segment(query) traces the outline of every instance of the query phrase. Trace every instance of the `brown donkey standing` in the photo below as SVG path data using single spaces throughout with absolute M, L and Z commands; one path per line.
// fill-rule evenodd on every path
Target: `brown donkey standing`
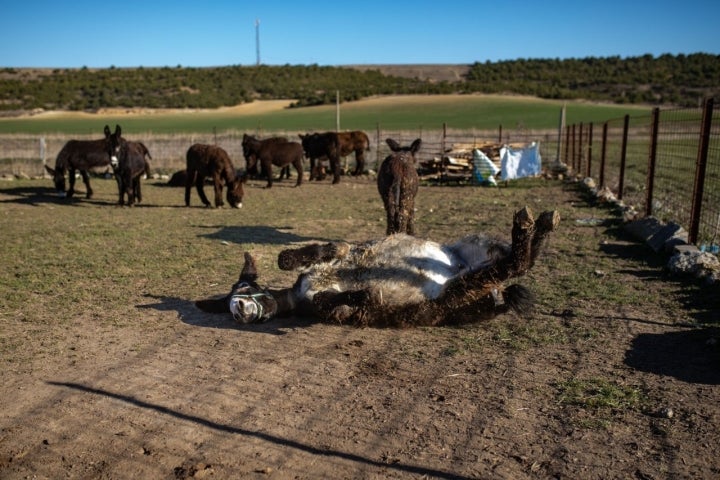
M 386 141 L 393 153 L 384 160 L 378 172 L 378 189 L 387 214 L 387 234 L 402 233 L 414 236 L 414 205 L 419 183 L 419 179 L 416 168 L 415 155 L 421 145 L 421 139 L 417 139 L 408 147 L 401 147 L 395 140 L 388 138 Z
M 194 182 L 199 196 L 204 205 L 209 207 L 211 205 L 204 192 L 203 187 L 206 177 L 212 177 L 213 181 L 215 197 L 214 202 L 216 207 L 222 207 L 224 203 L 222 199 L 222 183 L 224 179 L 227 189 L 227 202 L 234 208 L 241 208 L 244 193 L 243 184 L 247 177 L 237 175 L 229 156 L 225 150 L 214 145 L 194 144 L 188 150 L 186 156 L 186 167 L 187 171 L 185 197 L 185 205 L 190 206 L 190 193 Z

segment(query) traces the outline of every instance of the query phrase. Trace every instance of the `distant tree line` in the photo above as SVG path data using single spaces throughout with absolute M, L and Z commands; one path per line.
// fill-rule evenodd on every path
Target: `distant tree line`
M 699 54 L 674 55 L 570 59 L 522 59 L 509 61 L 476 63 L 471 65 L 465 80 L 454 82 L 424 80 L 382 74 L 378 71 L 313 65 L 301 66 L 234 66 L 207 68 L 177 67 L 130 68 L 33 70 L 8 68 L 0 69 L 0 110 L 94 110 L 111 107 L 176 108 L 212 108 L 235 105 L 258 99 L 296 99 L 295 107 L 334 103 L 338 91 L 341 101 L 351 101 L 375 95 L 466 93 L 503 93 L 529 95 L 550 99 L 583 99 L 608 102 L 695 106 L 705 97 L 716 96 L 720 93 L 720 55 Z
M 617 103 L 635 103 L 686 106 L 698 106 L 704 97 L 718 97 L 720 91 L 720 55 L 714 55 L 698 53 L 689 55 L 662 55 L 656 58 L 651 55 L 623 58 L 618 57 L 571 59 L 523 59 L 492 63 L 476 63 L 472 65 L 466 81 L 469 90 L 487 93 L 511 92 L 551 99 L 583 99 L 597 101 L 609 101 Z

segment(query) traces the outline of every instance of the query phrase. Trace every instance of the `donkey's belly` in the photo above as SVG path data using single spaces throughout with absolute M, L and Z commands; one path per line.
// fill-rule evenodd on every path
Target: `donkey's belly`
M 366 248 L 360 249 L 342 261 L 315 266 L 307 276 L 304 288 L 306 298 L 311 298 L 316 292 L 325 290 L 342 291 L 355 291 L 364 290 L 372 292 L 374 297 L 382 300 L 383 304 L 392 305 L 403 305 L 417 303 L 438 298 L 442 293 L 449 280 L 456 276 L 460 268 L 453 255 L 440 245 L 434 242 L 426 241 L 403 235 L 397 235 Z

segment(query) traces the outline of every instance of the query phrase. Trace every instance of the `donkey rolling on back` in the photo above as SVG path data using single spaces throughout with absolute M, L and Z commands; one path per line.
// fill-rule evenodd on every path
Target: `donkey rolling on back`
M 109 145 L 111 134 L 110 128 L 107 124 L 104 128 L 105 139 L 96 140 L 69 140 L 63 147 L 57 156 L 54 169 L 46 165 L 46 169 L 52 176 L 55 187 L 59 194 L 67 198 L 72 198 L 75 192 L 75 173 L 79 170 L 86 188 L 86 198 L 92 198 L 93 192 L 89 182 L 88 170 L 95 167 L 102 167 L 110 164 Z M 69 181 L 69 187 L 66 192 L 66 183 L 65 176 L 67 170 Z M 120 136 L 120 126 L 116 125 L 115 135 Z
M 237 175 L 230 158 L 226 151 L 214 145 L 194 144 L 188 150 L 186 156 L 186 174 L 185 205 L 190 206 L 190 196 L 193 183 L 195 184 L 198 195 L 205 206 L 212 206 L 204 193 L 203 185 L 206 177 L 212 177 L 215 196 L 214 201 L 215 207 L 221 207 L 225 204 L 222 199 L 222 183 L 224 179 L 227 189 L 227 200 L 232 208 L 241 208 L 244 191 L 243 184 L 247 177 Z
M 230 313 L 240 323 L 262 322 L 281 315 L 313 316 L 321 321 L 359 326 L 388 327 L 428 326 L 470 323 L 491 318 L 511 310 L 523 314 L 530 312 L 533 305 L 533 294 L 525 287 L 517 284 L 505 286 L 506 280 L 526 274 L 534 264 L 548 235 L 559 225 L 560 217 L 556 211 L 547 211 L 535 218 L 529 208 L 525 207 L 514 214 L 510 244 L 482 233 L 464 237 L 453 243 L 441 244 L 400 233 L 375 241 L 357 244 L 341 242 L 308 245 L 280 252 L 277 265 L 284 270 L 300 270 L 293 287 L 276 290 L 263 289 L 257 284 L 258 274 L 253 257 L 245 252 L 245 262 L 238 280 L 225 297 L 197 301 L 196 305 L 203 311 L 215 313 Z
M 419 184 L 419 179 L 416 168 L 415 155 L 421 145 L 421 139 L 417 139 L 408 147 L 401 147 L 395 140 L 388 138 L 386 141 L 393 153 L 384 160 L 379 170 L 377 180 L 378 190 L 383 201 L 387 216 L 387 234 L 402 233 L 414 236 L 414 206 Z

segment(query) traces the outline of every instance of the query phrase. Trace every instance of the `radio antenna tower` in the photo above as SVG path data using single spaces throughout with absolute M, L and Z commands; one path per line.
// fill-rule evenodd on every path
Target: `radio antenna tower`
M 256 18 L 255 22 L 256 36 L 256 65 L 259 66 L 261 62 L 260 57 L 260 43 L 259 30 L 260 20 Z

